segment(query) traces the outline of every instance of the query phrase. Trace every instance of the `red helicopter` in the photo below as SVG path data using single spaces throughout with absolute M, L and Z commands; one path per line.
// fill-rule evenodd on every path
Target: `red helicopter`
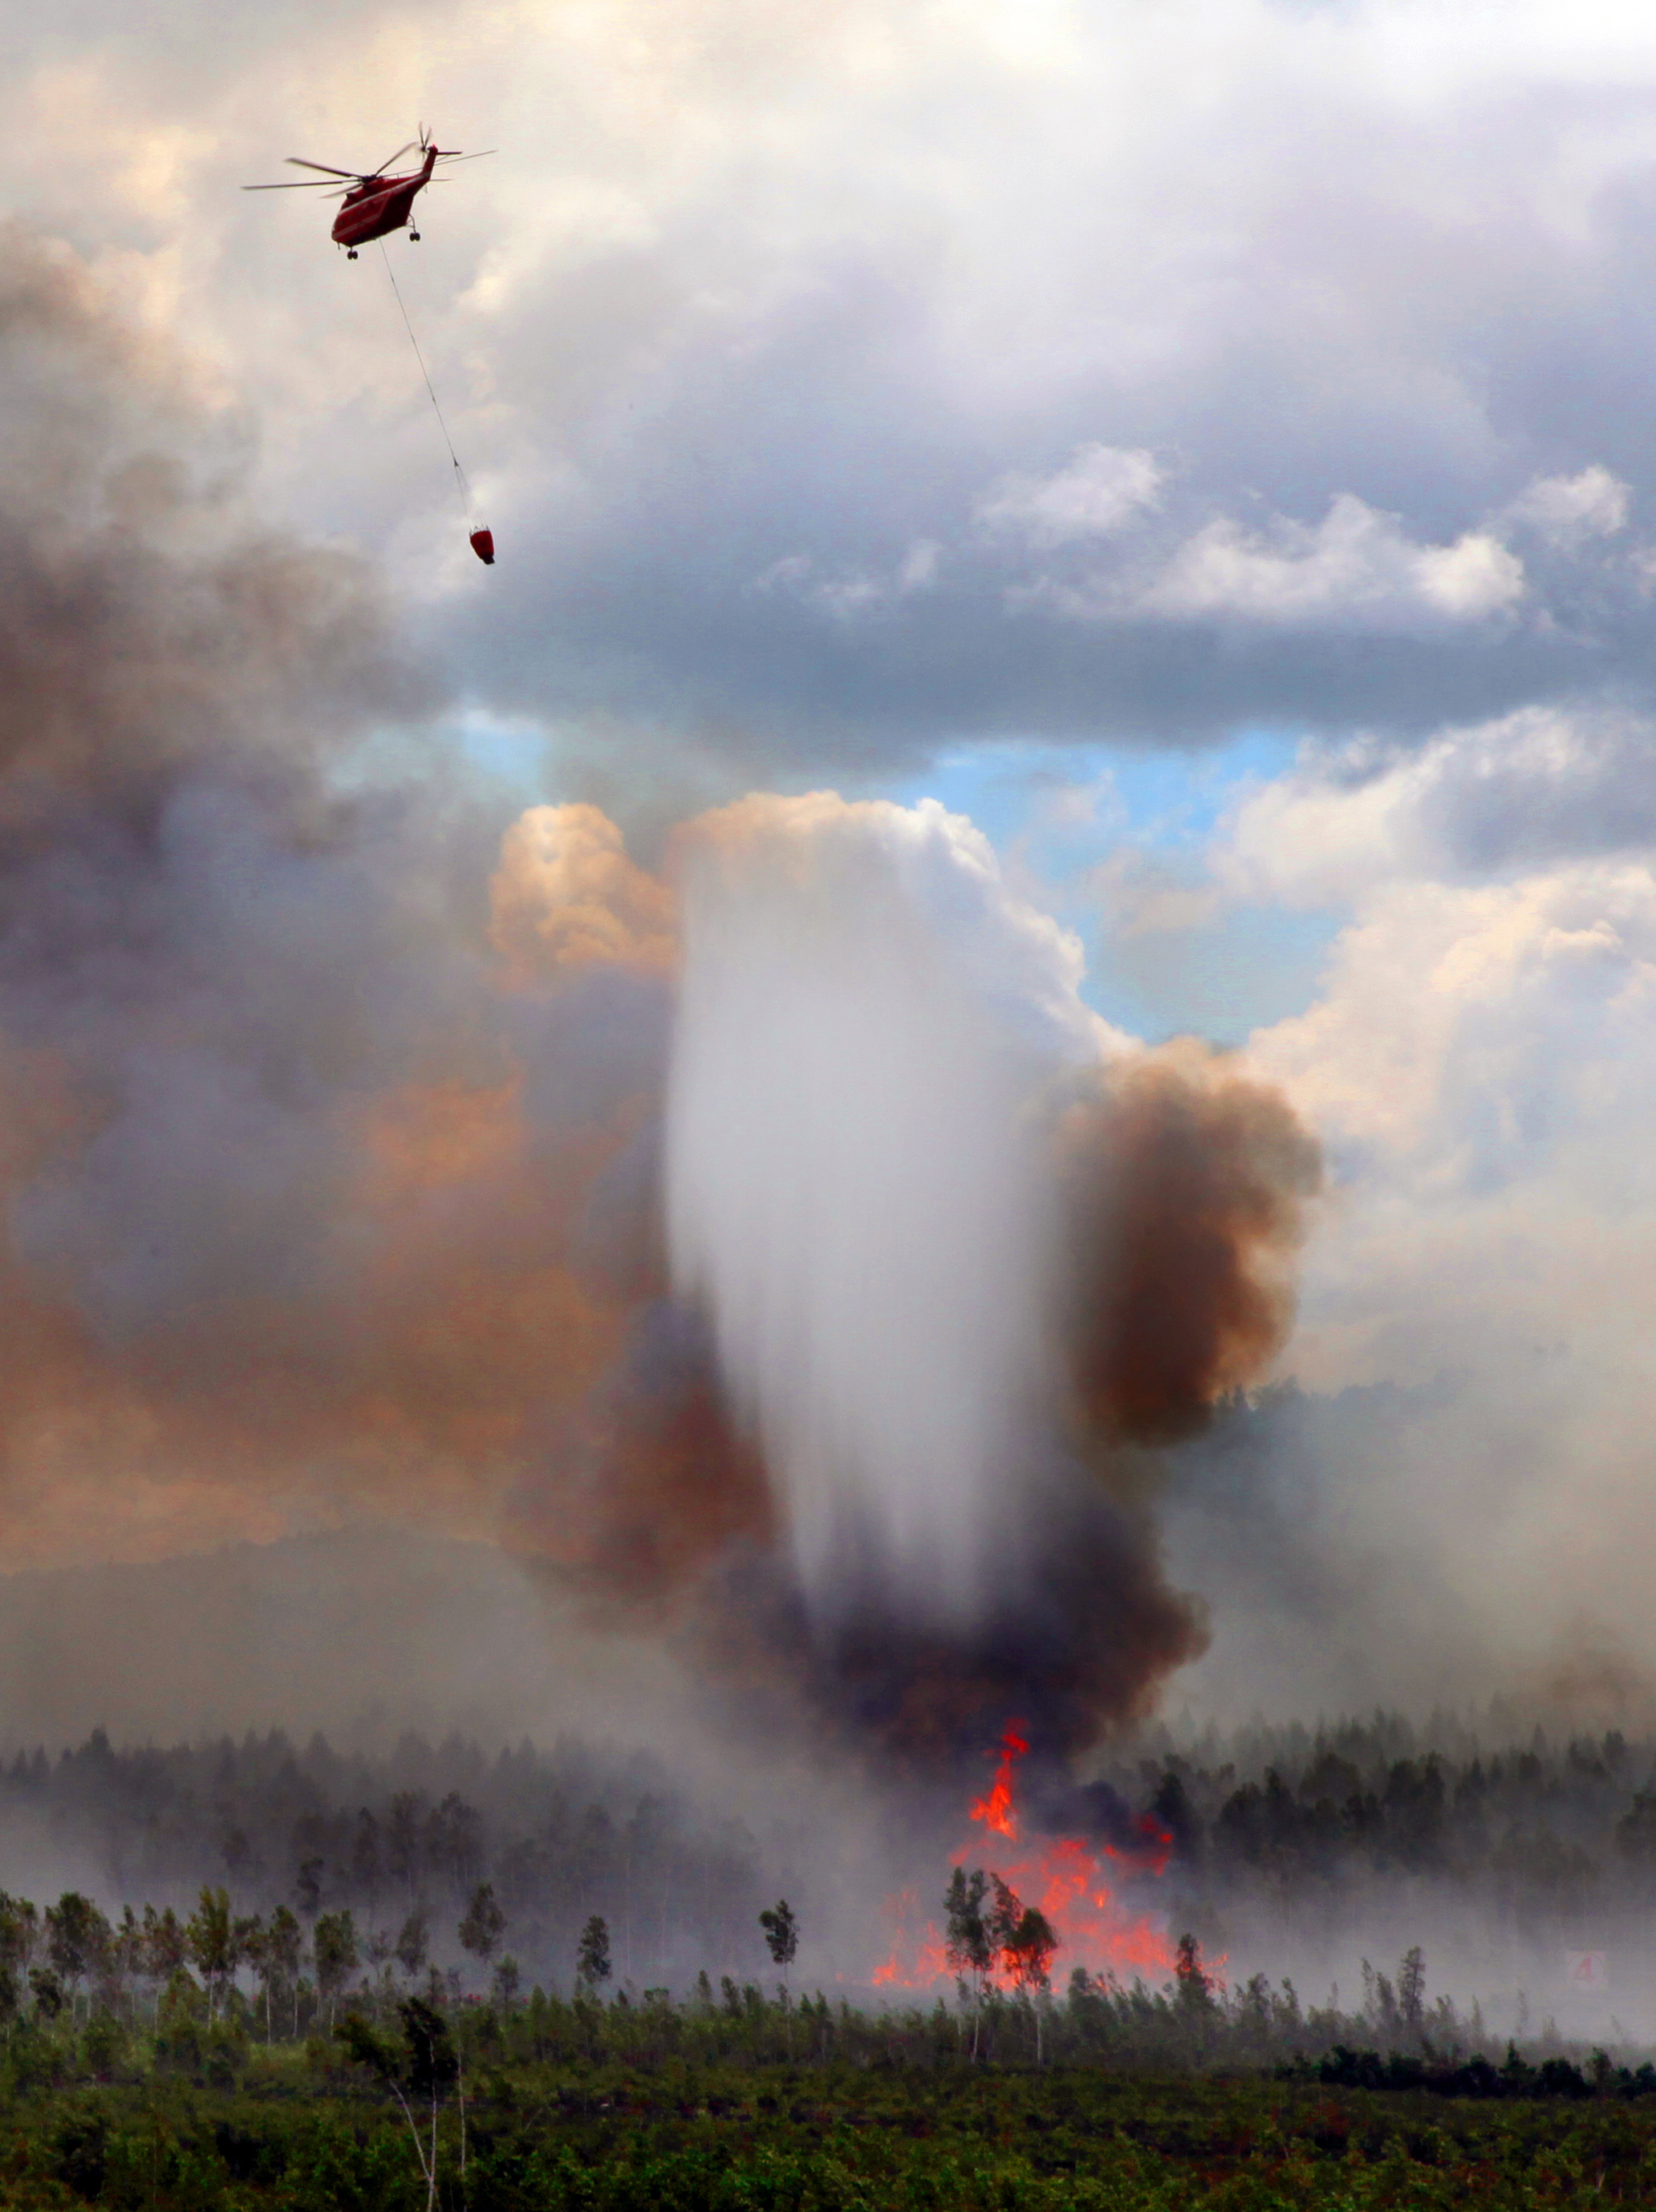
M 417 242 L 420 234 L 411 221 L 416 196 L 432 180 L 436 163 L 486 156 L 438 149 L 423 128 L 417 141 L 408 143 L 371 173 L 348 172 L 290 156 L 287 164 L 318 171 L 317 179 L 245 186 L 243 190 L 326 189 L 332 179 L 345 179 L 345 189 L 334 194 L 344 202 L 332 228 L 332 241 L 347 248 L 347 258 L 356 259 L 358 247 L 406 226 L 411 240 Z M 398 175 L 387 175 L 393 164 L 417 147 L 423 157 L 420 169 Z
M 412 225 L 412 210 L 417 195 L 432 181 L 437 162 L 484 157 L 438 148 L 423 126 L 416 141 L 408 143 L 371 173 L 348 172 L 290 156 L 288 163 L 318 172 L 315 179 L 245 186 L 243 190 L 328 189 L 336 179 L 344 179 L 344 189 L 332 191 L 343 203 L 331 230 L 333 242 L 346 248 L 348 259 L 356 260 L 359 247 L 406 226 L 411 240 L 417 241 L 421 234 Z M 495 546 L 491 530 L 476 522 L 469 487 L 448 434 L 437 398 L 393 273 L 391 283 L 446 440 L 466 517 L 471 549 L 485 565 L 494 565 Z M 389 176 L 392 165 L 417 146 L 423 157 L 418 170 Z

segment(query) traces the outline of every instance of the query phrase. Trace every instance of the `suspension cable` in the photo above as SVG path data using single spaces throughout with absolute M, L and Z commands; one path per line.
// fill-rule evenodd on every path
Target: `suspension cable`
M 470 526 L 475 518 L 470 485 L 454 449 L 438 398 L 411 320 L 382 239 L 381 244 L 382 259 L 436 416 L 450 457 L 466 520 Z

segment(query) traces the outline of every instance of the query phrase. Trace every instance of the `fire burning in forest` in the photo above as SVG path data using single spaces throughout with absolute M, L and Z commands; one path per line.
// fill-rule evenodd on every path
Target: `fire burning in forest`
M 1175 1971 L 1175 1953 L 1165 1930 L 1150 1915 L 1129 1909 L 1112 1888 L 1112 1878 L 1163 1875 L 1171 1853 L 1172 1837 L 1148 1815 L 1141 1816 L 1130 1842 L 1095 1844 L 1083 1837 L 1026 1834 L 1020 1818 L 1016 1790 L 1017 1766 L 1030 1746 L 1014 1724 L 1003 1734 L 991 1785 L 968 1809 L 975 1831 L 950 1856 L 956 1875 L 950 1901 L 971 1894 L 966 1862 L 987 1854 L 993 1837 L 1014 1846 L 1014 1855 L 978 1882 L 978 1894 L 995 1899 L 988 1914 L 985 1978 L 1002 1989 L 1026 1986 L 1054 1962 L 1107 1978 Z M 947 1936 L 932 1917 L 922 1923 L 920 1901 L 909 1889 L 886 1902 L 890 1929 L 888 1954 L 871 1977 L 875 1986 L 921 1988 L 963 1974 L 970 1964 L 953 1921 Z M 1055 1939 L 1048 1947 L 1038 1923 Z

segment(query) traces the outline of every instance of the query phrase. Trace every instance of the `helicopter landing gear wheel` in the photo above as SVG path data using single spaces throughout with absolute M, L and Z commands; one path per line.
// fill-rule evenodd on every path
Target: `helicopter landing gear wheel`
M 356 249 L 351 248 L 347 250 L 347 258 L 353 261 L 358 258 L 358 254 Z
M 419 242 L 421 234 L 417 230 L 411 229 L 409 234 L 411 242 Z

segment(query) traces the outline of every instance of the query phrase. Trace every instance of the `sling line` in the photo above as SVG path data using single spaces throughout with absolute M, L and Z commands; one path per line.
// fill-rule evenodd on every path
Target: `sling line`
M 381 241 L 381 254 L 387 275 L 450 456 L 466 520 L 470 526 L 473 519 L 473 505 L 468 481 L 457 456 L 440 404 L 384 244 Z

